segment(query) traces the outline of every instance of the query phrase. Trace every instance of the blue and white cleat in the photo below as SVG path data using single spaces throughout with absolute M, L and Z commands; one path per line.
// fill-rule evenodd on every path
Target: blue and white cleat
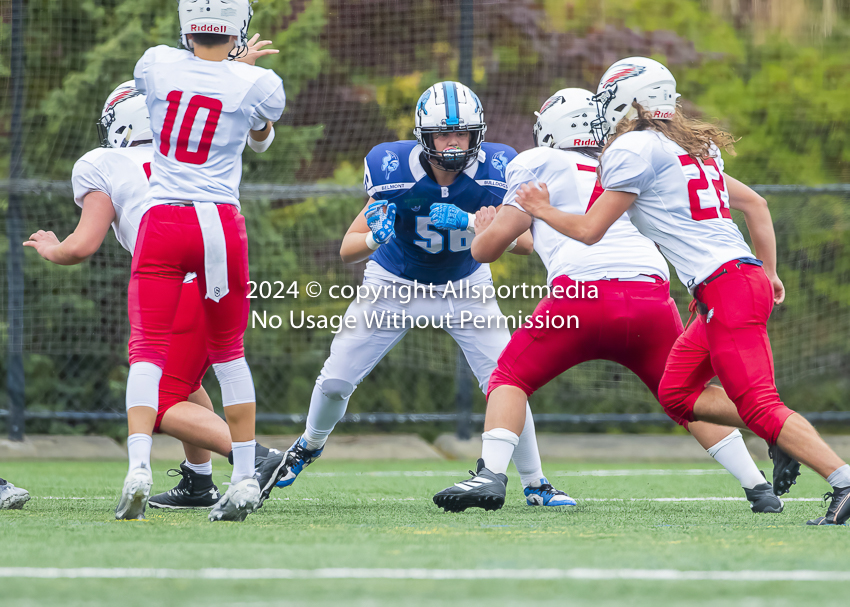
M 303 437 L 299 437 L 296 441 L 285 454 L 285 464 L 286 473 L 276 484 L 277 487 L 284 488 L 293 484 L 300 473 L 309 465 L 321 456 L 324 447 L 312 451 L 307 448 L 307 443 Z
M 563 506 L 573 506 L 578 505 L 576 501 L 564 492 L 556 489 L 555 489 L 544 476 L 538 483 L 534 483 L 525 488 L 524 492 L 528 506 L 548 506 L 552 507 Z

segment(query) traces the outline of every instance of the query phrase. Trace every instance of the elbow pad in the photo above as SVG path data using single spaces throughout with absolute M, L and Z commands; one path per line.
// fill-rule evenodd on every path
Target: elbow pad
M 249 147 L 257 153 L 263 153 L 269 148 L 275 137 L 275 131 L 273 125 L 271 131 L 266 139 L 262 141 L 258 141 L 254 139 L 249 135 L 247 143 Z

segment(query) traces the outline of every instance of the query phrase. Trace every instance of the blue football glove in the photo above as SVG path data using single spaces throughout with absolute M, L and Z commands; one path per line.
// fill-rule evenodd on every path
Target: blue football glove
M 444 203 L 434 203 L 431 207 L 429 215 L 431 221 L 436 228 L 450 230 L 454 229 L 461 230 L 467 230 L 469 222 L 469 214 L 455 205 Z
M 396 205 L 392 203 L 387 204 L 383 201 L 376 201 L 369 205 L 365 213 L 365 217 L 368 225 L 373 235 L 375 242 L 385 244 L 395 237 L 394 226 L 396 215 Z

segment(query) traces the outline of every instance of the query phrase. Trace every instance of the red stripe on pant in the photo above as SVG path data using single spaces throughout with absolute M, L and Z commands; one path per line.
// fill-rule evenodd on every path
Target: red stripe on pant
M 189 206 L 158 205 L 150 209 L 142 219 L 133 260 L 128 295 L 128 303 L 131 331 L 129 347 L 131 364 L 138 362 L 150 362 L 164 369 L 168 355 L 172 329 L 186 272 L 198 273 L 197 286 L 202 299 L 206 328 L 207 350 L 211 364 L 228 362 L 244 356 L 243 339 L 249 312 L 249 302 L 246 298 L 249 278 L 247 240 L 244 219 L 235 206 L 220 203 L 217 207 L 225 236 L 229 293 L 218 302 L 205 298 L 206 288 L 204 269 L 204 244 L 195 209 Z
M 580 363 L 592 360 L 608 360 L 621 364 L 635 373 L 657 397 L 659 385 L 669 351 L 683 329 L 681 318 L 669 292 L 669 283 L 658 279 L 656 283 L 612 280 L 583 283 L 586 292 L 592 285 L 597 287 L 599 297 L 595 299 L 576 299 L 548 297 L 542 300 L 534 311 L 533 318 L 575 315 L 579 320 L 579 328 L 521 328 L 516 331 L 498 360 L 498 364 L 489 381 L 488 394 L 501 385 L 511 385 L 521 388 L 528 396 L 560 374 Z M 562 275 L 553 281 L 553 289 L 559 285 L 564 289 L 576 283 L 568 277 Z
M 206 327 L 202 300 L 196 280 L 190 283 L 183 283 L 178 309 L 173 326 L 168 356 L 159 387 L 159 405 L 154 430 L 158 432 L 163 417 L 166 411 L 177 404 L 188 400 L 189 395 L 200 389 L 202 379 L 209 365 L 206 347 Z
M 710 379 L 717 375 L 730 399 L 734 402 L 743 421 L 756 434 L 774 445 L 786 420 L 793 412 L 782 403 L 775 385 L 773 360 L 766 324 L 773 307 L 773 289 L 762 267 L 733 260 L 718 268 L 717 277 L 698 289 L 694 295 L 709 309 L 707 315 L 699 315 L 676 342 L 668 359 L 659 394 L 661 402 L 669 416 L 681 424 L 694 420 L 694 405 Z

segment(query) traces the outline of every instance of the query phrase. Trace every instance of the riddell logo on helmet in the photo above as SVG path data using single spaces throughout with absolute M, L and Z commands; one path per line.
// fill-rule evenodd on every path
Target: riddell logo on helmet
M 584 139 L 576 138 L 573 142 L 573 147 L 579 147 L 594 146 L 599 145 L 594 138 Z
M 658 119 L 669 119 L 674 117 L 675 113 L 674 111 L 666 110 L 665 111 L 655 110 L 651 118 Z
M 191 27 L 191 32 L 206 33 L 211 33 L 226 34 L 226 26 L 222 26 L 206 24 L 202 25 L 192 24 Z

